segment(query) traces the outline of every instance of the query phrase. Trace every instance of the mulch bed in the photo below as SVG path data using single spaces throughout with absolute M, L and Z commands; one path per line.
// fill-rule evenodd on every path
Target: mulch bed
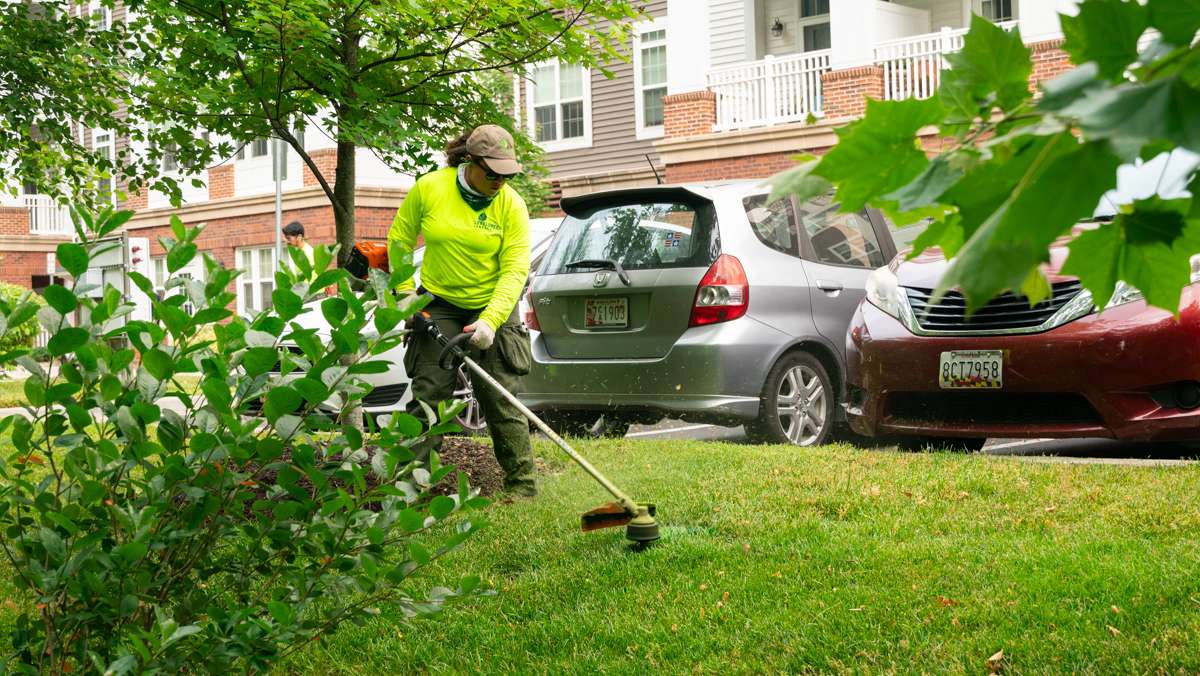
M 465 437 L 445 437 L 439 455 L 441 465 L 452 465 L 457 469 L 429 490 L 434 495 L 456 495 L 458 488 L 457 471 L 466 473 L 470 486 L 478 490 L 482 496 L 491 496 L 502 491 L 504 474 L 497 462 L 490 446 Z M 254 489 L 260 499 L 266 499 L 267 487 L 273 484 L 275 472 L 265 472 L 258 476 L 258 484 Z M 377 479 L 373 472 L 367 472 L 365 478 L 368 488 L 377 485 Z M 306 477 L 301 477 L 297 484 L 308 489 L 312 485 Z M 285 450 L 279 460 L 290 460 L 290 450 Z M 252 501 L 247 501 L 245 509 L 250 512 Z M 377 505 L 367 505 L 368 508 L 377 509 Z

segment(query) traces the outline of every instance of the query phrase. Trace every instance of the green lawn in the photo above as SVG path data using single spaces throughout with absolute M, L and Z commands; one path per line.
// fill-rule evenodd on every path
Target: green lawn
M 579 534 L 578 514 L 604 501 L 597 487 L 547 443 L 539 449 L 552 463 L 540 499 L 488 508 L 489 527 L 427 579 L 428 585 L 478 573 L 500 591 L 497 596 L 449 610 L 438 620 L 405 625 L 387 612 L 370 625 L 349 628 L 300 654 L 281 670 L 292 673 L 496 672 L 505 673 L 854 672 L 909 671 L 986 673 L 989 658 L 1001 650 L 1003 673 L 1197 672 L 1200 663 L 1200 466 L 1156 468 L 1035 464 L 984 456 L 911 455 L 833 447 L 809 451 L 700 442 L 624 441 L 581 443 L 580 449 L 638 498 L 657 501 L 664 540 L 641 554 L 626 549 L 621 529 Z
M 0 408 L 16 407 L 24 405 L 27 401 L 23 392 L 24 379 L 19 380 L 7 379 L 0 379 Z
M 1200 465 L 1161 468 L 1033 463 L 975 455 L 909 454 L 830 447 L 814 450 L 696 442 L 622 441 L 580 442 L 579 449 L 637 497 L 658 502 L 662 543 L 640 554 L 626 548 L 621 529 L 579 534 L 578 514 L 605 501 L 599 489 L 548 443 L 537 447 L 548 463 L 541 498 L 486 508 L 491 526 L 417 582 L 422 589 L 477 573 L 500 592 L 495 596 L 451 607 L 438 619 L 406 624 L 390 611 L 363 627 L 349 627 L 296 655 L 278 673 L 390 674 L 399 672 L 580 673 L 988 672 L 988 658 L 1002 650 L 1002 673 L 1196 673 L 1200 665 Z M 0 601 L 0 629 L 10 628 L 15 606 Z M 2 579 L 0 597 L 12 594 L 11 580 Z

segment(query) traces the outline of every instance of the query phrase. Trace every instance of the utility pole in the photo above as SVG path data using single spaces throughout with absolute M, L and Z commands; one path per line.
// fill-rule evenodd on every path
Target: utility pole
M 282 176 L 286 159 L 284 155 L 284 145 L 282 139 L 272 136 L 272 162 L 275 186 L 275 238 L 276 270 L 281 269 L 285 259 L 283 255 L 281 240 L 282 220 Z

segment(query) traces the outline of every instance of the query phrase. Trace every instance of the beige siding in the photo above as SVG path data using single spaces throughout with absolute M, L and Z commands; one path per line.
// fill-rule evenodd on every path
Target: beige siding
M 931 17 L 931 30 L 936 31 L 945 26 L 956 28 L 967 26 L 967 22 L 964 16 L 962 0 L 931 0 L 929 6 Z
M 769 55 L 785 55 L 800 51 L 800 41 L 798 25 L 799 17 L 799 2 L 795 0 L 765 0 L 763 25 L 768 28 L 773 24 L 775 18 L 779 18 L 785 29 L 780 37 L 775 37 L 769 30 L 765 30 L 765 53 Z
M 716 68 L 746 61 L 747 53 L 747 37 L 745 33 L 745 17 L 747 4 L 746 0 L 709 0 L 710 31 L 709 35 L 711 67 Z
M 557 179 L 635 169 L 647 169 L 646 153 L 662 173 L 662 164 L 653 145 L 653 140 L 638 140 L 636 134 L 636 113 L 632 57 L 629 62 L 621 61 L 608 65 L 614 76 L 609 78 L 595 68 L 591 74 L 592 146 L 588 148 L 547 153 L 547 161 L 553 178 Z M 666 17 L 667 0 L 654 0 L 645 4 L 645 12 L 652 18 Z M 625 53 L 630 54 L 631 44 L 625 46 Z

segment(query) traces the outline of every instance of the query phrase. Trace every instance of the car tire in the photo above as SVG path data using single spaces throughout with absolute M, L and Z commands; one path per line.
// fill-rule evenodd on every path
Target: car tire
M 555 433 L 564 436 L 586 438 L 623 438 L 633 422 L 622 416 L 594 411 L 551 411 L 538 415 Z
M 793 352 L 783 356 L 769 372 L 760 399 L 760 411 L 757 419 L 745 425 L 748 437 L 755 442 L 809 446 L 821 445 L 828 441 L 834 428 L 836 398 L 830 377 L 821 362 L 811 354 L 803 352 Z
M 986 442 L 987 438 L 962 438 L 920 436 L 918 437 L 907 437 L 896 439 L 896 445 L 900 450 L 912 452 L 919 452 L 928 450 L 967 453 L 980 451 Z
M 462 365 L 456 372 L 455 390 L 452 395 L 454 399 L 460 399 L 466 401 L 466 406 L 455 419 L 461 429 L 461 433 L 466 436 L 479 436 L 487 433 L 487 423 L 481 406 L 474 394 L 472 382 Z

